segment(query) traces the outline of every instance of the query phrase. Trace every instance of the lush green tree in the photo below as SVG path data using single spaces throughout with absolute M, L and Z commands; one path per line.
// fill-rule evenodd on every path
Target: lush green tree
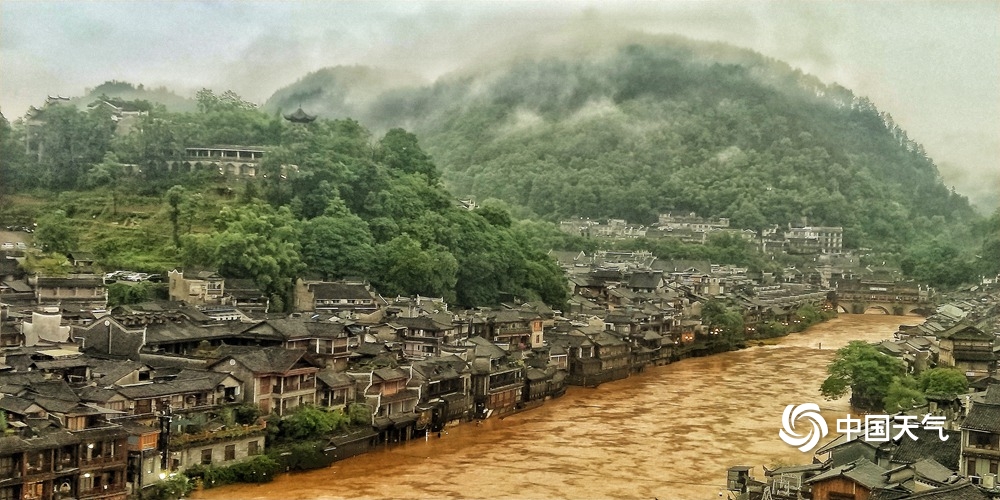
M 443 297 L 448 301 L 455 301 L 455 288 L 458 263 L 453 255 L 442 246 L 433 246 L 423 249 L 417 240 L 405 234 L 392 239 L 387 243 L 376 248 L 377 256 L 373 282 L 383 294 L 419 295 L 437 297 Z
M 884 400 L 893 381 L 904 376 L 906 371 L 904 363 L 900 360 L 881 353 L 874 346 L 862 341 L 852 341 L 846 346 L 838 350 L 836 356 L 827 369 L 829 376 L 821 385 L 821 393 L 828 399 L 837 399 L 851 391 L 851 404 L 856 407 L 871 410 L 879 410 L 883 408 Z
M 68 217 L 64 210 L 56 210 L 38 218 L 35 242 L 43 251 L 64 254 L 72 250 L 76 250 L 79 239 L 79 225 Z
M 195 484 L 184 474 L 171 474 L 170 476 L 155 483 L 147 488 L 142 489 L 141 496 L 142 500 L 177 500 L 188 497 L 194 490 Z
M 288 440 L 306 440 L 324 437 L 336 430 L 341 430 L 349 426 L 350 418 L 341 411 L 332 411 L 310 405 L 302 405 L 297 408 L 281 421 L 281 435 Z
M 416 173 L 424 175 L 429 183 L 435 183 L 438 177 L 437 170 L 431 159 L 419 145 L 415 135 L 400 128 L 393 128 L 386 133 L 379 143 L 379 159 L 391 170 L 412 174 Z
M 348 407 L 347 413 L 352 425 L 372 425 L 372 411 L 366 404 L 356 403 L 351 403 Z
M 713 331 L 717 331 L 723 338 L 734 339 L 742 337 L 744 333 L 744 322 L 742 316 L 739 312 L 720 301 L 715 299 L 707 301 L 702 307 L 701 312 L 702 322 Z
M 475 212 L 485 219 L 491 224 L 498 227 L 507 228 L 511 227 L 512 221 L 510 213 L 504 208 L 494 205 L 488 205 L 477 208 Z
M 179 227 L 181 212 L 181 206 L 185 201 L 187 197 L 187 193 L 183 186 L 175 185 L 168 190 L 165 196 L 167 202 L 169 206 L 169 218 L 171 223 L 172 233 L 172 239 L 176 248 L 181 246 Z
M 327 279 L 337 279 L 350 276 L 365 277 L 371 273 L 375 258 L 374 240 L 365 222 L 355 215 L 348 213 L 340 215 L 325 215 L 302 222 L 301 249 L 302 261 L 310 271 L 318 272 Z
M 968 380 L 963 372 L 953 368 L 947 367 L 931 368 L 919 374 L 917 381 L 917 388 L 925 394 L 939 397 L 952 398 L 964 393 L 968 390 Z
M 272 296 L 272 304 L 289 304 L 288 296 L 295 279 L 303 269 L 299 250 L 301 227 L 287 208 L 274 209 L 266 205 L 224 206 L 216 224 L 216 232 L 205 235 L 193 235 L 182 237 L 183 257 L 186 263 L 214 266 L 226 277 L 251 278 L 266 293 Z
M 923 393 L 918 387 L 917 381 L 909 376 L 895 378 L 889 386 L 883 399 L 883 405 L 886 412 L 893 413 L 906 410 L 926 404 L 926 400 Z
M 165 284 L 153 283 L 146 281 L 135 283 L 113 283 L 108 285 L 108 307 L 115 307 L 120 305 L 135 304 L 144 302 L 155 299 L 167 299 L 167 290 Z

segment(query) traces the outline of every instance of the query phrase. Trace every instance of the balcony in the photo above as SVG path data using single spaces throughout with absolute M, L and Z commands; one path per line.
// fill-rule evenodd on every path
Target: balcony
M 28 463 L 26 467 L 26 473 L 27 475 L 48 473 L 52 471 L 52 464 L 47 461 L 39 463 Z
M 126 491 L 126 485 L 122 483 L 120 484 L 111 484 L 93 488 L 79 490 L 78 494 L 78 498 L 100 497 L 102 496 L 125 493 Z
M 283 386 L 278 385 L 272 386 L 272 394 L 285 394 L 298 391 L 313 390 L 317 387 L 314 379 L 309 381 L 298 384 L 287 384 Z
M 123 462 L 125 461 L 125 455 L 117 456 L 103 455 L 99 455 L 88 458 L 82 456 L 79 462 L 81 468 L 86 467 L 94 467 L 112 463 Z

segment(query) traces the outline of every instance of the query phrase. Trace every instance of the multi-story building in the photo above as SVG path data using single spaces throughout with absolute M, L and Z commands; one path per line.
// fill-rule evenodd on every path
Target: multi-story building
M 983 401 L 973 403 L 966 417 L 961 426 L 962 434 L 960 470 L 963 475 L 984 478 L 991 474 L 990 478 L 995 483 L 1000 470 L 1000 385 L 992 385 L 987 390 Z

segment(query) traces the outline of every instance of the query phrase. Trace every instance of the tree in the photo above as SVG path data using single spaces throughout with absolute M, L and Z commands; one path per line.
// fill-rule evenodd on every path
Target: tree
M 917 380 L 917 386 L 924 394 L 951 399 L 968 391 L 968 380 L 963 372 L 953 368 L 943 367 L 929 369 L 921 373 Z
M 185 201 L 187 194 L 183 186 L 177 185 L 173 185 L 167 192 L 165 196 L 169 206 L 169 216 L 172 228 L 172 237 L 175 247 L 179 248 L 181 244 L 179 232 L 179 223 L 181 212 L 181 205 Z
M 379 290 L 389 294 L 418 295 L 444 297 L 446 301 L 455 301 L 456 273 L 458 269 L 458 264 L 454 256 L 441 246 L 432 246 L 428 248 L 421 248 L 420 242 L 409 236 L 404 234 L 377 248 L 378 255 L 374 283 Z
M 325 279 L 335 279 L 350 276 L 367 276 L 374 267 L 375 256 L 374 240 L 365 222 L 355 215 L 348 213 L 341 216 L 320 216 L 302 223 L 301 248 L 302 261 L 310 270 L 321 273 Z
M 185 474 L 170 474 L 170 477 L 161 480 L 155 483 L 151 486 L 142 490 L 140 497 L 144 500 L 176 500 L 185 498 L 193 492 L 195 485 Z
M 728 307 L 720 301 L 716 300 L 710 300 L 702 306 L 701 316 L 703 323 L 710 327 L 713 333 L 718 333 L 723 340 L 731 346 L 735 345 L 744 335 L 744 323 L 742 315 L 738 312 Z
M 438 176 L 437 170 L 431 159 L 419 145 L 415 135 L 400 128 L 393 128 L 386 133 L 379 143 L 380 149 L 380 158 L 384 164 L 392 170 L 405 173 L 422 173 L 430 184 L 435 184 Z
M 350 422 L 349 417 L 339 410 L 331 411 L 310 405 L 303 405 L 298 407 L 288 416 L 281 421 L 281 433 L 287 440 L 305 440 L 323 437 L 336 430 L 346 429 Z
M 821 384 L 821 393 L 828 399 L 837 399 L 851 391 L 851 404 L 858 408 L 873 410 L 882 410 L 885 398 L 893 381 L 904 376 L 906 371 L 904 363 L 900 360 L 879 352 L 874 346 L 862 341 L 852 341 L 846 346 L 838 350 L 835 358 L 828 367 L 829 377 Z
M 166 289 L 165 285 L 144 281 L 137 283 L 113 283 L 107 286 L 108 296 L 108 308 L 115 307 L 119 305 L 135 304 L 151 300 L 151 299 L 166 298 Z
M 272 300 L 272 304 L 289 305 L 288 297 L 294 280 L 303 267 L 299 252 L 300 226 L 286 206 L 276 209 L 264 204 L 225 206 L 216 222 L 217 231 L 207 235 L 188 235 L 181 238 L 183 260 L 190 265 L 206 265 L 216 267 L 223 276 L 238 278 L 251 278 Z
M 926 400 L 923 393 L 917 386 L 917 381 L 909 376 L 895 378 L 889 386 L 883 401 L 885 412 L 894 413 L 926 404 Z
M 78 225 L 69 218 L 64 210 L 56 210 L 38 218 L 38 225 L 35 235 L 35 241 L 44 251 L 63 254 L 76 249 L 78 244 Z

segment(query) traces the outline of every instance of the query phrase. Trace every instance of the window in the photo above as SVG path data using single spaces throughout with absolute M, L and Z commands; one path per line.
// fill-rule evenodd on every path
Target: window
M 254 456 L 259 454 L 259 445 L 258 441 L 250 441 L 252 442 L 248 442 L 248 455 L 250 456 Z
M 977 460 L 969 458 L 967 462 L 966 475 L 968 476 L 977 475 L 976 472 L 976 461 Z
M 0 488 L 0 500 L 15 500 L 15 492 L 13 487 L 9 487 L 7 488 Z
M 994 474 L 998 474 L 998 470 L 1000 470 L 1000 462 L 996 461 L 991 461 L 989 467 L 990 473 Z
M 230 461 L 235 460 L 236 456 L 236 452 L 235 445 L 226 445 L 224 452 L 224 461 Z
M 212 449 L 211 448 L 207 449 L 203 449 L 201 453 L 201 465 L 210 465 L 212 462 Z

